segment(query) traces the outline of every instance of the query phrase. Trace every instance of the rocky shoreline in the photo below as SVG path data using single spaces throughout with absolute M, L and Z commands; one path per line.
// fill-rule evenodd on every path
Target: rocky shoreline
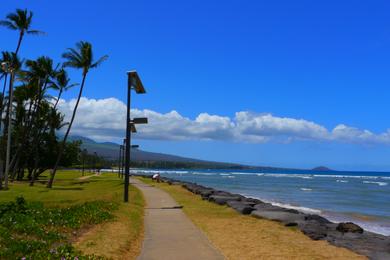
M 371 259 L 390 259 L 390 236 L 386 236 L 363 230 L 361 227 L 351 222 L 339 223 L 334 223 L 321 216 L 313 214 L 308 214 L 292 209 L 275 206 L 257 199 L 245 197 L 239 194 L 234 194 L 224 191 L 218 190 L 193 183 L 180 181 L 169 178 L 163 177 L 160 180 L 171 185 L 179 185 L 191 192 L 198 195 L 203 199 L 219 205 L 227 205 L 241 214 L 248 215 L 258 218 L 267 219 L 279 222 L 284 225 L 289 227 L 294 226 L 301 230 L 304 234 L 314 240 L 325 240 L 336 246 L 347 248 L 359 254 L 365 255 Z M 148 175 L 136 175 L 141 177 L 152 178 Z

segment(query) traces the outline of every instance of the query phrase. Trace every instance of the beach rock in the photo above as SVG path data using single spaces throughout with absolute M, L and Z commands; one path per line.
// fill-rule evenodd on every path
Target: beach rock
M 311 220 L 307 221 L 302 221 L 298 222 L 299 229 L 306 235 L 312 239 L 315 240 L 323 240 L 327 237 L 330 230 L 335 229 L 336 224 L 322 224 L 314 220 Z
M 327 219 L 318 215 L 312 214 L 308 215 L 306 215 L 305 220 L 308 221 L 315 221 L 321 224 L 330 224 L 331 222 Z
M 305 215 L 303 214 L 299 214 L 282 211 L 270 210 L 271 211 L 261 210 L 256 210 L 252 212 L 251 211 L 251 215 L 258 218 L 262 218 L 280 222 L 290 225 L 296 225 L 300 222 L 304 221 L 305 219 Z M 292 224 L 295 223 L 297 224 Z
M 363 233 L 364 231 L 361 227 L 351 222 L 347 222 L 343 223 L 339 223 L 337 227 L 335 228 L 340 232 L 345 233 L 349 232 L 356 233 Z
M 230 207 L 242 214 L 247 215 L 251 213 L 251 212 L 255 210 L 252 206 L 253 206 L 253 203 L 249 202 L 235 201 L 228 201 L 227 204 Z
M 258 204 L 263 203 L 261 200 L 252 198 L 246 198 L 246 197 L 241 200 L 248 202 L 252 202 L 254 206 L 255 205 Z
M 229 201 L 239 201 L 240 199 L 240 197 L 234 196 L 230 196 L 216 195 L 212 195 L 209 197 L 209 201 L 213 202 L 220 205 L 224 205 Z
M 209 196 L 211 196 L 214 192 L 214 190 L 212 189 L 203 189 L 201 190 L 200 190 L 198 194 L 202 197 L 203 200 L 208 200 Z

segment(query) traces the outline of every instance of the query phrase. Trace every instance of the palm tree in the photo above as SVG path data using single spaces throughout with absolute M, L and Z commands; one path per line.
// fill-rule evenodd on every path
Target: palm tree
M 11 13 L 6 16 L 7 20 L 1 20 L 0 25 L 4 26 L 10 29 L 19 31 L 19 37 L 16 49 L 14 53 L 16 59 L 20 48 L 23 38 L 25 34 L 41 34 L 42 32 L 30 28 L 31 26 L 33 14 L 31 11 L 19 9 L 16 9 L 16 13 Z M 8 176 L 9 166 L 10 138 L 11 133 L 8 133 L 9 136 L 7 142 L 7 148 L 5 176 L 5 188 L 7 188 Z M 10 93 L 9 94 L 9 110 L 8 114 L 11 119 L 11 115 L 12 105 L 12 91 L 15 71 L 15 67 L 13 67 L 14 71 L 11 72 L 11 76 L 9 84 Z M 8 129 L 11 129 L 12 124 L 12 120 L 8 120 Z
M 3 105 L 5 93 L 7 82 L 8 71 L 2 66 L 0 66 L 0 74 L 1 72 L 0 78 L 4 78 L 4 82 L 2 92 L 0 98 L 0 130 L 1 132 L 1 127 L 3 111 Z M 2 54 L 1 63 L 9 64 L 11 61 L 11 53 L 9 52 L 4 52 L 3 50 Z
M 64 68 L 61 68 L 56 75 L 55 80 L 56 78 L 56 82 L 52 84 L 52 88 L 56 90 L 58 90 L 58 95 L 56 99 L 56 101 L 54 105 L 54 108 L 55 110 L 61 97 L 64 91 L 66 91 L 75 86 L 79 84 L 75 83 L 73 84 L 69 84 L 70 80 L 66 71 Z
M 23 38 L 25 34 L 42 34 L 43 32 L 36 30 L 34 30 L 30 28 L 31 26 L 33 14 L 31 11 L 19 9 L 18 10 L 17 8 L 15 13 L 11 13 L 6 16 L 7 20 L 4 20 L 0 21 L 0 25 L 4 26 L 12 30 L 20 31 L 19 32 L 19 37 L 17 47 L 15 53 L 18 54 Z
M 92 45 L 88 42 L 81 41 L 76 44 L 76 49 L 70 48 L 62 56 L 67 60 L 64 64 L 64 66 L 83 70 L 82 71 L 82 80 L 80 88 L 78 97 L 73 111 L 72 116 L 62 142 L 58 155 L 57 160 L 51 173 L 50 178 L 47 184 L 48 189 L 52 187 L 52 186 L 57 169 L 62 156 L 65 145 L 73 123 L 82 94 L 86 78 L 89 70 L 97 67 L 104 61 L 109 57 L 106 55 L 100 58 L 95 62 L 93 56 Z
M 10 56 L 11 60 L 7 63 L 6 68 L 9 72 L 11 76 L 9 86 L 9 97 L 7 115 L 8 124 L 7 137 L 7 141 L 6 162 L 5 167 L 4 184 L 4 188 L 8 190 L 8 177 L 10 166 L 11 141 L 12 129 L 12 119 L 13 97 L 13 84 L 15 76 L 15 74 L 20 71 L 19 70 L 22 65 L 21 61 L 18 58 L 17 54 L 15 53 L 10 53 Z M 5 137 L 5 133 L 3 136 Z

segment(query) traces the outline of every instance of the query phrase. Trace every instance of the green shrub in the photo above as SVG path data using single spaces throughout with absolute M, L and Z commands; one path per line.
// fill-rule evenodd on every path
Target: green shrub
M 94 201 L 72 206 L 66 208 L 46 207 L 41 203 L 37 202 L 26 202 L 23 197 L 19 197 L 13 202 L 4 203 L 0 204 L 0 259 L 62 259 L 100 259 L 95 256 L 83 256 L 76 252 L 69 242 L 69 238 L 73 231 L 88 225 L 98 224 L 113 218 L 112 211 L 117 209 L 118 205 L 103 201 Z

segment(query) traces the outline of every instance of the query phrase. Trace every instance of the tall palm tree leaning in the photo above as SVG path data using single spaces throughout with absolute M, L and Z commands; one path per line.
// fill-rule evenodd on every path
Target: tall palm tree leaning
M 83 70 L 82 71 L 82 80 L 80 88 L 78 97 L 74 108 L 73 113 L 66 132 L 62 141 L 58 154 L 56 162 L 51 172 L 47 187 L 51 189 L 54 179 L 55 175 L 61 159 L 65 145 L 73 123 L 76 114 L 80 99 L 81 98 L 87 75 L 90 69 L 98 67 L 98 66 L 109 57 L 106 55 L 100 58 L 94 63 L 92 45 L 88 42 L 81 41 L 76 44 L 76 49 L 70 48 L 62 56 L 67 60 L 64 62 L 64 66 Z
M 19 37 L 16 49 L 14 53 L 16 58 L 17 57 L 23 38 L 25 34 L 42 34 L 42 31 L 34 30 L 30 28 L 31 26 L 33 14 L 31 11 L 19 9 L 16 9 L 16 13 L 11 13 L 6 16 L 7 20 L 1 20 L 0 25 L 9 28 L 9 29 L 19 31 Z M 9 105 L 12 109 L 12 102 L 13 104 L 12 96 L 12 92 L 14 77 L 15 69 L 13 69 L 13 74 L 12 72 L 9 85 L 10 89 L 9 100 Z M 5 183 L 4 188 L 7 189 L 8 187 L 8 180 L 9 166 L 6 161 L 5 178 Z M 10 158 L 10 153 L 11 139 L 9 138 L 7 140 L 7 153 L 6 158 Z M 11 129 L 12 126 L 11 113 L 8 113 L 8 129 Z M 11 133 L 9 131 L 8 134 L 10 137 Z
M 25 34 L 43 34 L 43 32 L 36 30 L 34 30 L 30 28 L 31 26 L 33 14 L 31 11 L 19 9 L 16 9 L 15 13 L 11 13 L 6 16 L 7 20 L 4 20 L 0 21 L 0 25 L 4 26 L 12 30 L 20 31 L 19 32 L 19 38 L 17 46 L 15 53 L 18 54 L 23 38 Z

